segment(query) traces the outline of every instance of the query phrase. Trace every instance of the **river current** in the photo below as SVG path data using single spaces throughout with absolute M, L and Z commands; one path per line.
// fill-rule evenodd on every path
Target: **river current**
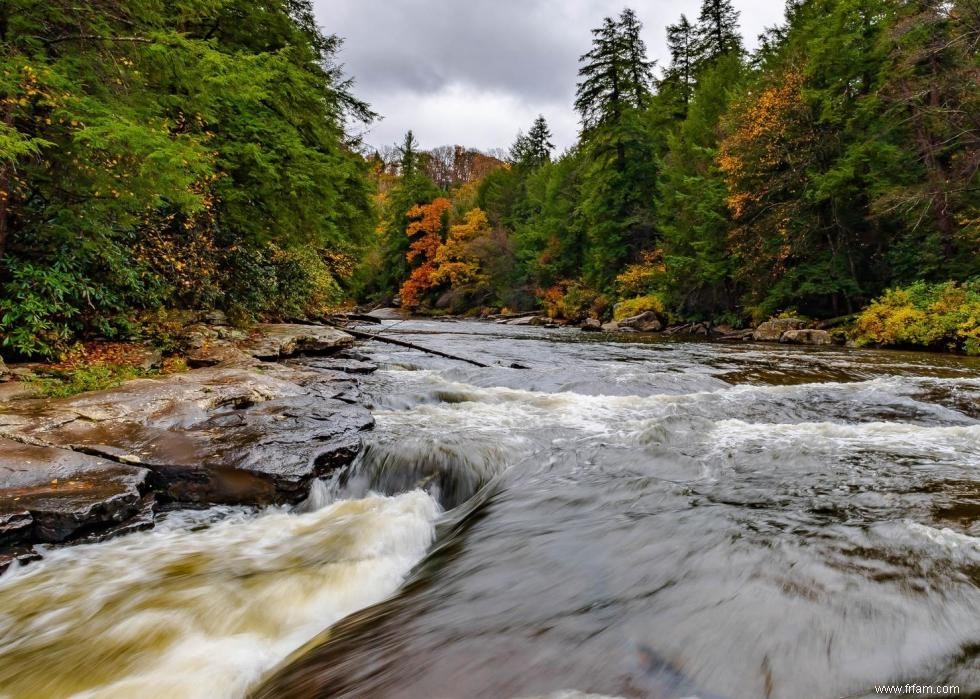
M 308 503 L 293 509 L 224 508 L 167 514 L 154 530 L 99 544 L 61 549 L 0 577 L 0 697 L 182 697 L 210 699 L 246 697 L 623 697 L 727 699 L 873 697 L 876 684 L 957 685 L 961 696 L 980 696 L 980 360 L 926 354 L 655 341 L 479 323 L 412 321 L 386 324 L 384 334 L 495 365 L 489 370 L 374 342 L 359 348 L 382 368 L 361 385 L 378 423 L 358 461 L 315 487 Z

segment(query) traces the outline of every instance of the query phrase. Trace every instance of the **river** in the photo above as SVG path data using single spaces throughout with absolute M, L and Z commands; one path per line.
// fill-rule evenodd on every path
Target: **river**
M 727 699 L 872 697 L 880 684 L 957 685 L 963 697 L 980 691 L 980 361 L 943 355 L 599 338 L 574 331 L 456 322 L 412 321 L 386 324 L 391 336 L 500 366 L 487 370 L 373 342 L 359 348 L 383 367 L 361 385 L 378 423 L 357 463 L 315 488 L 308 503 L 293 509 L 222 508 L 165 515 L 154 530 L 103 543 L 50 551 L 44 561 L 10 571 L 0 579 L 0 697 L 201 697 L 576 697 L 585 693 L 622 697 Z

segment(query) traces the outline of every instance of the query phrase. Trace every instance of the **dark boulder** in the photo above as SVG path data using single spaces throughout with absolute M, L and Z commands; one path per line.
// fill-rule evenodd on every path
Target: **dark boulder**
M 800 319 L 794 318 L 783 318 L 768 321 L 757 327 L 753 334 L 753 339 L 758 342 L 779 342 L 783 335 L 787 331 L 804 329 L 806 326 L 806 322 Z
M 624 319 L 617 323 L 620 327 L 633 329 L 638 332 L 658 332 L 662 330 L 664 325 L 660 317 L 656 312 L 648 311 L 641 314 Z
M 779 341 L 785 344 L 825 346 L 834 344 L 833 336 L 828 331 L 824 330 L 805 329 L 803 330 L 791 330 L 784 332 Z
M 139 512 L 149 473 L 146 469 L 97 458 L 70 450 L 24 444 L 0 438 L 0 537 L 8 544 L 32 542 L 61 543 L 80 533 L 125 522 Z

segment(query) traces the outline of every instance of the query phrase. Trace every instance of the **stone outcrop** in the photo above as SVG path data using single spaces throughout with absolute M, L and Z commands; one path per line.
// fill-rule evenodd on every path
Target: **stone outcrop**
M 806 326 L 806 322 L 800 319 L 792 318 L 779 319 L 771 320 L 761 324 L 753 333 L 753 339 L 758 342 L 779 342 L 785 332 L 796 330 L 803 330 Z
M 152 525 L 154 506 L 206 506 L 214 504 L 268 505 L 299 502 L 307 495 L 311 481 L 351 462 L 360 450 L 362 433 L 373 426 L 373 416 L 360 405 L 356 376 L 378 368 L 357 355 L 297 358 L 285 363 L 264 363 L 226 342 L 218 365 L 160 378 L 133 380 L 113 389 L 57 400 L 24 399 L 4 405 L 0 415 L 0 569 L 12 560 L 26 560 L 34 556 L 31 544 L 70 542 Z M 308 351 L 318 354 L 354 343 L 351 336 L 331 328 L 271 326 L 262 357 Z
M 660 317 L 656 312 L 649 311 L 644 313 L 624 319 L 618 322 L 619 327 L 629 328 L 639 332 L 658 332 L 662 330 L 664 326 Z
M 618 332 L 620 329 L 619 323 L 614 321 L 603 324 L 600 329 L 604 332 Z
M 144 494 L 147 490 L 149 471 L 144 468 L 122 464 L 69 450 L 25 444 L 5 439 L 0 439 L 0 519 L 0 544 L 62 543 L 81 532 L 124 522 L 138 514 Z
M 270 324 L 259 326 L 256 336 L 252 338 L 245 344 L 244 350 L 260 360 L 273 361 L 294 356 L 301 353 L 312 354 L 321 354 L 334 352 L 353 347 L 354 339 L 351 335 L 332 327 L 315 325 Z
M 602 328 L 602 322 L 597 319 L 592 318 L 585 320 L 580 326 L 580 330 L 588 332 L 601 332 Z
M 779 341 L 785 344 L 825 346 L 834 344 L 833 336 L 825 330 L 806 329 L 800 330 L 791 330 L 784 332 Z

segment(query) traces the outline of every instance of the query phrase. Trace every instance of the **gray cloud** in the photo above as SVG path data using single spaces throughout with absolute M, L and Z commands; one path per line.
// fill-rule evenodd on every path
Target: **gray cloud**
M 508 146 L 517 130 L 525 127 L 536 114 L 544 113 L 553 124 L 557 142 L 566 147 L 575 140 L 575 119 L 571 107 L 576 82 L 577 58 L 589 48 L 590 29 L 598 25 L 604 16 L 616 14 L 627 4 L 634 7 L 646 25 L 645 34 L 651 57 L 664 61 L 664 27 L 684 13 L 696 17 L 700 0 L 666 0 L 656 3 L 626 3 L 621 0 L 315 0 L 319 21 L 328 32 L 346 37 L 342 58 L 349 74 L 356 78 L 357 92 L 385 117 L 368 135 L 369 143 L 393 143 L 409 128 L 415 129 L 425 147 L 456 142 L 483 148 Z M 743 30 L 750 46 L 762 28 L 782 18 L 782 3 L 777 0 L 735 0 L 742 13 Z

